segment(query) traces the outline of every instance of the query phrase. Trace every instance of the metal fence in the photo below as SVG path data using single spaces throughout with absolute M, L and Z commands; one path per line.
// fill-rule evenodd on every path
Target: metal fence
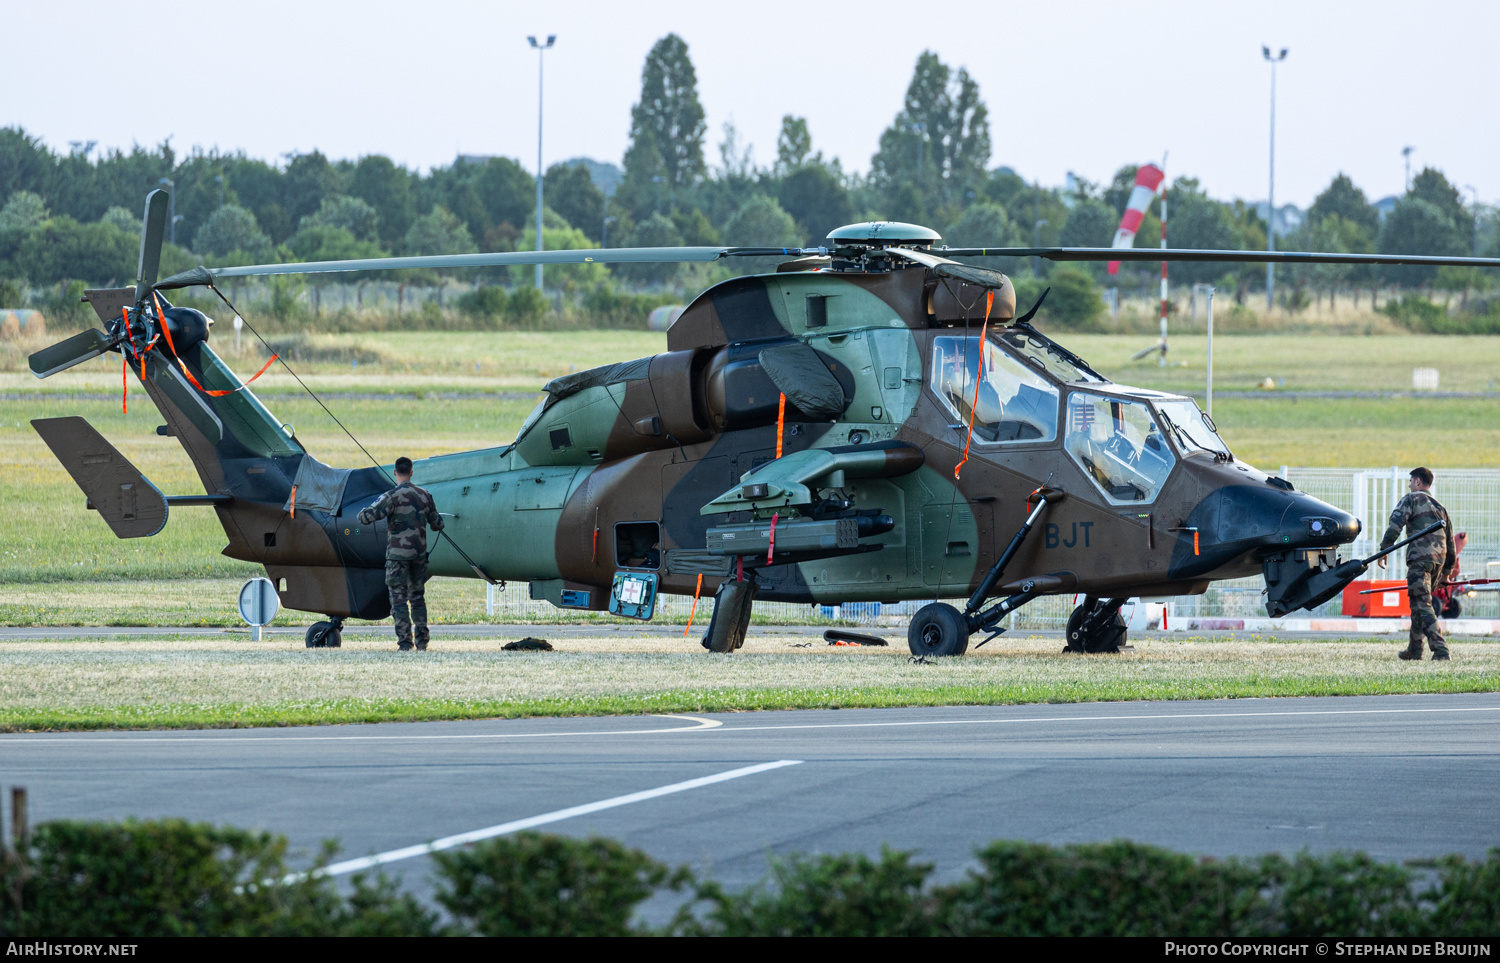
M 1283 466 L 1280 473 L 1300 490 L 1353 514 L 1363 523 L 1360 538 L 1340 552 L 1345 557 L 1365 557 L 1377 551 L 1391 511 L 1406 492 L 1409 468 L 1310 468 Z M 1467 532 L 1468 544 L 1462 555 L 1462 571 L 1470 576 L 1500 576 L 1500 469 L 1445 469 L 1437 471 L 1432 492 L 1449 511 L 1456 532 Z M 1177 598 L 1173 603 L 1173 614 L 1185 616 L 1264 617 L 1261 579 L 1253 578 L 1214 583 L 1203 596 Z M 1500 603 L 1495 593 L 1482 593 L 1463 599 L 1465 615 L 1496 618 Z M 1403 551 L 1391 555 L 1387 569 L 1373 569 L 1367 578 L 1405 580 L 1406 569 Z M 1314 615 L 1329 615 L 1341 612 L 1342 599 L 1336 598 L 1315 610 Z
M 1364 523 L 1361 537 L 1340 553 L 1346 557 L 1366 556 L 1376 551 L 1392 508 L 1407 489 L 1407 470 L 1397 466 L 1382 468 L 1306 468 L 1282 466 L 1281 473 L 1299 489 L 1356 516 Z M 1439 471 L 1432 491 L 1451 513 L 1456 531 L 1468 533 L 1468 545 L 1462 556 L 1462 569 L 1467 575 L 1500 577 L 1500 469 L 1447 469 Z M 839 606 L 757 602 L 754 611 L 757 622 L 776 624 L 851 624 L 869 626 L 904 627 L 914 611 L 935 598 L 894 603 L 850 603 Z M 1255 577 L 1214 583 L 1204 595 L 1178 597 L 1170 602 L 1170 617 L 1264 617 L 1263 580 Z M 488 614 L 499 619 L 532 622 L 556 621 L 560 617 L 590 617 L 582 613 L 571 615 L 544 602 L 530 599 L 526 583 L 516 583 L 494 593 Z M 1038 598 L 1007 618 L 1006 624 L 1013 629 L 1062 628 L 1075 603 L 1072 595 Z M 657 606 L 656 621 L 681 624 L 689 617 L 691 598 L 662 595 Z M 1500 618 L 1500 593 L 1483 593 L 1463 600 L 1466 616 Z M 1405 579 L 1404 553 L 1397 552 L 1387 569 L 1371 571 L 1370 578 Z M 694 624 L 706 627 L 714 606 L 711 596 L 700 600 Z M 1315 615 L 1337 614 L 1341 608 L 1340 597 L 1316 609 Z M 946 599 L 961 608 L 965 600 Z

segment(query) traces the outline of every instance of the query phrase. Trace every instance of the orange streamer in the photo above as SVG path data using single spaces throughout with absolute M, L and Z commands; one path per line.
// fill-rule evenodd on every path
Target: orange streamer
M 184 375 L 198 390 L 210 396 L 219 397 L 230 395 L 246 389 L 249 384 L 257 379 L 278 359 L 279 355 L 275 354 L 253 375 L 237 388 L 224 390 L 218 389 L 207 389 L 203 387 L 178 355 L 166 320 L 163 314 L 159 301 L 153 291 L 153 298 L 163 334 L 165 334 L 169 350 L 177 361 Z
M 776 443 L 776 459 L 782 457 L 783 447 L 783 433 L 786 401 L 786 397 L 784 393 L 779 396 Z
M 122 356 L 122 413 L 128 413 L 127 408 L 128 384 L 128 360 Z
M 1199 556 L 1199 533 L 1196 529 L 1193 534 L 1194 548 L 1194 555 Z
M 990 290 L 986 292 L 986 311 L 979 341 L 979 355 L 973 401 L 968 421 L 966 440 L 962 459 L 955 467 L 954 472 L 955 480 L 959 478 L 961 469 L 968 460 L 972 440 L 974 419 L 977 407 L 980 386 L 983 376 L 984 346 L 986 341 L 987 327 L 994 301 L 994 291 Z
M 290 492 L 289 504 L 290 508 L 290 517 L 295 519 L 296 502 L 297 486 L 293 485 Z
M 688 622 L 682 637 L 687 637 L 690 632 L 696 609 L 701 593 L 704 577 L 703 573 L 699 572 L 697 579 L 697 584 Z
M 776 525 L 779 518 L 779 513 L 774 513 L 770 524 L 767 563 L 768 566 L 773 563 Z

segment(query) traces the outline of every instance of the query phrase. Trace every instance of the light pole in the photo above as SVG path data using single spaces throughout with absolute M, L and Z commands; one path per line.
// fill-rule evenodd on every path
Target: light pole
M 1047 219 L 1036 218 L 1034 221 L 1034 247 L 1040 248 L 1040 229 L 1050 223 Z M 1037 276 L 1041 276 L 1041 259 L 1037 256 L 1034 260 L 1034 272 Z
M 535 36 L 527 36 L 530 47 L 538 51 L 538 145 L 536 213 L 536 250 L 541 253 L 544 249 L 543 228 L 543 169 L 542 165 L 543 125 L 543 53 L 554 45 L 557 35 L 548 35 L 544 43 L 539 42 Z M 539 293 L 543 286 L 543 267 L 540 263 L 535 266 L 535 283 Z
M 601 241 L 601 248 L 607 248 L 607 233 L 609 224 L 618 220 L 617 216 L 606 216 L 603 220 L 602 224 Z
M 1263 57 L 1271 66 L 1270 129 L 1268 219 L 1268 251 L 1275 251 L 1275 242 L 1274 238 L 1276 215 L 1274 199 L 1275 123 L 1276 87 L 1276 67 L 1288 54 L 1288 48 L 1282 48 L 1277 56 L 1273 56 L 1270 47 L 1263 45 Z M 1267 310 L 1272 310 L 1274 297 L 1274 264 L 1268 263 L 1266 284 Z
M 1409 145 L 1404 147 L 1401 152 L 1404 160 L 1404 190 L 1409 192 L 1411 188 L 1410 161 L 1410 156 L 1416 148 L 1413 146 Z
M 175 245 L 175 227 L 177 222 L 177 218 L 175 214 L 175 184 L 173 180 L 169 178 L 163 177 L 159 179 L 159 184 L 167 187 L 169 191 L 169 242 Z
M 1479 257 L 1479 217 L 1480 213 L 1477 192 L 1477 188 L 1472 185 L 1465 185 L 1465 189 L 1471 193 L 1473 215 L 1474 219 L 1473 241 L 1472 250 L 1475 257 Z

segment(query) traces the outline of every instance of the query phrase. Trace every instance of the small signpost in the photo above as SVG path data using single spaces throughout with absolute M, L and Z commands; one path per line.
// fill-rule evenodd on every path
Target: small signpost
M 279 598 L 272 582 L 265 577 L 252 578 L 244 584 L 239 592 L 238 607 L 242 618 L 252 626 L 251 641 L 260 641 L 262 637 L 262 627 L 273 621 L 279 610 Z

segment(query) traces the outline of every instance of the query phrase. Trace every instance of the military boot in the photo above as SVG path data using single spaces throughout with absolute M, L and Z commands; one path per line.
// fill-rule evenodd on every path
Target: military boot
M 1436 661 L 1446 661 L 1450 660 L 1450 655 L 1447 646 L 1444 644 L 1432 647 L 1432 651 L 1431 660 Z
M 1420 642 L 1408 644 L 1408 647 L 1398 652 L 1398 658 L 1402 660 L 1419 661 L 1422 656 L 1422 646 Z

